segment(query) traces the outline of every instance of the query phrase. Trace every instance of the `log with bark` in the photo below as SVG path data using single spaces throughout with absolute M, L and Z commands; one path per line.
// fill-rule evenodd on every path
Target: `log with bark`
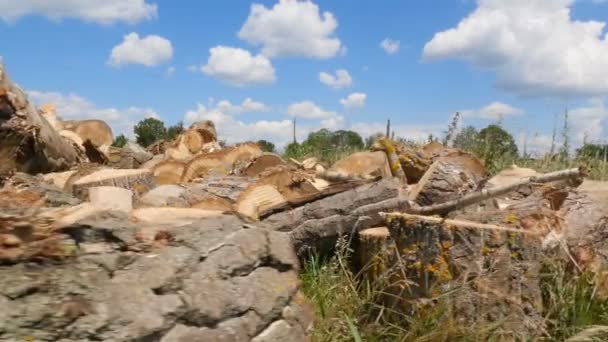
M 407 209 L 408 213 L 425 215 L 444 214 L 456 210 L 499 196 L 506 194 L 524 186 L 536 183 L 547 183 L 570 179 L 580 179 L 586 177 L 587 173 L 586 168 L 580 167 L 578 168 L 568 169 L 535 176 L 527 177 L 513 183 L 495 187 L 487 188 L 469 193 L 467 195 L 441 203 L 421 207 L 413 205 Z
M 363 229 L 377 226 L 383 223 L 382 219 L 377 213 L 381 211 L 396 210 L 402 209 L 405 200 L 398 201 L 401 186 L 395 179 L 390 178 L 367 184 L 361 185 L 352 189 L 323 198 L 296 208 L 292 210 L 274 214 L 262 220 L 262 224 L 269 229 L 289 232 L 297 252 L 301 257 L 305 257 L 311 253 L 327 254 L 334 250 L 337 241 L 340 236 L 352 234 L 353 229 Z
M 419 205 L 423 206 L 445 202 L 454 199 L 459 198 L 466 194 L 479 189 L 483 184 L 485 177 L 485 169 L 479 164 L 480 167 L 473 167 L 466 162 L 467 156 L 463 156 L 459 158 L 440 159 L 434 162 L 424 175 L 414 187 L 410 193 L 410 198 Z
M 492 332 L 481 333 L 477 338 L 483 341 L 491 337 L 501 340 L 534 340 L 539 337 L 545 320 L 542 315 L 542 304 L 540 278 L 542 252 L 540 236 L 527 230 L 517 221 L 505 222 L 504 213 L 497 212 L 492 215 L 486 215 L 486 224 L 461 219 L 453 220 L 397 213 L 387 214 L 385 218 L 392 238 L 395 242 L 399 256 L 399 262 L 392 265 L 392 276 L 401 277 L 401 282 L 405 285 L 395 298 L 399 298 L 394 309 L 409 313 L 427 309 L 425 303 L 436 298 L 450 313 L 450 319 L 479 331 L 492 323 Z
M 203 143 L 208 143 L 212 142 L 217 141 L 217 134 L 215 126 L 213 122 L 209 120 L 204 121 L 196 122 L 191 125 L 190 128 L 191 129 L 198 131 L 203 140 Z
M 67 170 L 71 167 L 83 161 L 81 157 L 74 147 L 58 134 L 53 128 L 39 113 L 29 101 L 25 93 L 15 84 L 11 80 L 6 72 L 4 64 L 0 61 L 0 175 L 6 174 L 17 171 L 33 174 Z
M 79 179 L 73 183 L 73 193 L 78 197 L 82 199 L 88 198 L 89 188 L 101 186 L 110 186 L 128 189 L 132 191 L 135 199 L 139 198 L 142 194 L 150 190 L 155 187 L 154 178 L 151 171 L 139 169 L 105 169 L 90 174 Z

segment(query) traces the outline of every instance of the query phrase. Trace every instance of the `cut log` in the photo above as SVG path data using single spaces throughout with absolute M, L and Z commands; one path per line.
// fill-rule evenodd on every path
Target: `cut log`
M 231 202 L 221 197 L 209 194 L 190 206 L 191 208 L 208 210 L 215 211 L 229 212 L 233 210 L 233 206 Z
M 263 185 L 253 184 L 246 190 L 239 197 L 234 207 L 237 212 L 245 216 L 254 220 L 258 220 L 262 217 L 267 216 L 272 213 L 284 209 L 288 206 L 288 203 L 284 196 L 272 185 Z
M 278 213 L 265 218 L 262 222 L 269 229 L 290 232 L 297 254 L 304 258 L 311 252 L 325 255 L 334 250 L 336 243 L 340 235 L 349 235 L 353 229 L 364 229 L 380 225 L 384 222 L 378 215 L 379 211 L 398 210 L 402 209 L 402 205 L 406 201 L 397 201 L 400 185 L 395 179 L 390 178 L 367 184 L 307 204 L 289 211 Z M 361 218 L 369 215 L 369 219 L 364 219 L 361 224 L 355 225 Z
M 170 147 L 167 145 L 169 145 L 167 141 L 161 139 L 161 140 L 155 142 L 147 147 L 146 146 L 146 150 L 154 155 L 163 155 L 168 147 Z
M 142 164 L 139 168 L 141 169 L 145 169 L 152 170 L 155 166 L 164 161 L 164 155 L 160 154 L 162 155 L 154 155 L 153 158 L 146 162 Z
M 468 193 L 478 190 L 482 184 L 484 177 L 477 172 L 479 170 L 466 168 L 463 163 L 458 163 L 447 160 L 437 160 L 433 164 L 414 187 L 410 193 L 410 198 L 419 205 L 424 206 L 446 202 L 453 199 L 459 198 Z
M 11 81 L 5 70 L 4 64 L 0 60 L 0 175 L 5 175 L 15 171 L 25 172 L 30 174 L 45 173 L 66 170 L 84 160 L 72 145 L 59 135 L 53 128 L 30 103 L 23 91 Z
M 310 181 L 313 177 L 304 173 L 291 170 L 288 166 L 279 166 L 267 170 L 261 174 L 255 184 L 258 185 L 271 185 L 281 193 L 289 204 L 293 206 L 298 206 L 318 198 L 321 194 L 319 190 Z
M 206 177 L 212 175 L 227 175 L 233 173 L 233 170 L 241 168 L 249 163 L 254 159 L 262 155 L 263 151 L 256 144 L 250 143 L 244 143 L 215 152 L 198 156 L 188 163 L 182 177 L 182 182 L 189 182 L 196 178 Z
M 93 173 L 79 179 L 73 185 L 73 193 L 78 197 L 82 199 L 88 198 L 88 189 L 92 187 L 103 186 L 111 186 L 128 189 L 132 191 L 136 199 L 155 186 L 154 179 L 151 171 L 138 169 L 124 169 L 120 170 L 108 169 L 104 169 Z
M 154 156 L 153 154 L 147 151 L 142 147 L 136 143 L 131 141 L 128 141 L 123 148 L 124 150 L 129 151 L 137 163 L 138 168 L 141 164 L 145 163 L 153 158 Z
M 525 178 L 513 183 L 502 186 L 490 188 L 486 188 L 449 201 L 433 205 L 422 207 L 412 207 L 408 209 L 409 213 L 415 214 L 430 215 L 444 213 L 454 210 L 460 209 L 473 204 L 489 199 L 506 194 L 524 186 L 534 183 L 547 183 L 569 179 L 578 179 L 576 183 L 580 182 L 580 179 L 586 177 L 587 173 L 586 168 L 580 168 L 568 169 Z
M 78 169 L 73 172 L 67 179 L 63 188 L 64 191 L 71 193 L 73 193 L 73 184 L 78 180 L 88 175 L 96 172 L 102 170 L 107 169 L 107 167 L 94 164 L 81 164 Z
M 131 190 L 116 187 L 106 186 L 101 186 L 97 187 L 93 187 L 89 188 L 89 201 L 92 205 L 101 210 L 130 212 L 133 208 L 133 194 Z
M 187 189 L 178 185 L 169 184 L 165 185 L 160 185 L 156 187 L 150 191 L 141 196 L 137 204 L 137 207 L 162 207 L 169 206 L 170 202 L 176 201 L 182 198 L 182 196 L 186 193 Z
M 396 177 L 401 181 L 407 183 L 408 180 L 404 171 L 401 165 L 399 157 L 395 148 L 395 144 L 387 138 L 382 138 L 374 142 L 372 149 L 378 151 L 382 151 L 385 153 L 388 160 L 389 166 L 392 176 Z
M 187 161 L 192 160 L 193 156 L 186 145 L 179 140 L 177 145 L 166 148 L 164 153 L 166 161 L 167 160 L 183 161 Z
M 170 161 L 164 161 L 159 163 L 152 169 L 152 173 L 154 177 L 155 183 L 159 185 L 172 184 L 176 184 L 180 183 L 183 174 L 186 167 L 186 163 L 179 161 L 168 160 Z
M 286 162 L 279 156 L 275 154 L 269 153 L 264 153 L 264 154 L 256 158 L 246 167 L 241 171 L 236 174 L 239 175 L 243 175 L 249 177 L 253 177 L 258 175 L 264 171 L 270 168 L 282 165 L 286 165 Z
M 186 146 L 190 153 L 195 154 L 200 151 L 205 143 L 201 134 L 197 130 L 193 129 L 189 129 L 182 133 L 178 139 L 179 144 L 183 144 Z
M 196 122 L 191 125 L 190 128 L 198 131 L 203 139 L 203 142 L 206 143 L 217 141 L 217 134 L 215 126 L 213 122 L 209 120 L 204 121 Z
M 169 226 L 176 227 L 190 224 L 203 218 L 216 217 L 223 215 L 222 211 L 215 211 L 198 209 L 184 208 L 144 208 L 142 209 L 136 209 L 132 211 L 130 220 L 136 223 L 144 225 L 161 226 Z
M 378 177 L 382 178 L 391 177 L 392 173 L 386 153 L 381 151 L 375 152 L 360 152 L 352 154 L 336 162 L 328 171 L 329 174 L 334 173 L 352 177 L 358 177 L 362 178 L 371 176 L 372 177 Z
M 56 110 L 55 106 L 52 104 L 42 104 L 38 109 L 39 113 L 56 131 L 60 131 L 61 129 L 62 124 L 61 119 L 57 117 Z
M 68 130 L 75 133 L 84 141 L 89 140 L 97 147 L 108 146 L 112 145 L 114 137 L 113 136 L 112 129 L 105 121 L 92 119 L 90 120 L 83 120 L 79 121 L 75 120 L 71 121 L 63 121 L 61 126 L 63 130 Z

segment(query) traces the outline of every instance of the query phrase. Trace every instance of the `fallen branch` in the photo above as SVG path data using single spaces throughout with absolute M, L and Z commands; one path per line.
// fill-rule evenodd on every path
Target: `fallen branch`
M 410 214 L 430 215 L 439 214 L 444 214 L 451 211 L 464 208 L 464 207 L 514 191 L 523 186 L 535 183 L 546 183 L 566 179 L 582 177 L 586 177 L 586 171 L 584 167 L 576 168 L 558 171 L 531 177 L 524 178 L 514 183 L 492 188 L 483 189 L 479 191 L 471 193 L 460 198 L 452 200 L 439 204 L 421 207 L 417 207 L 413 205 L 406 211 Z
M 395 213 L 386 213 L 382 212 L 378 214 L 384 219 L 387 224 L 392 220 L 399 218 L 406 220 L 417 220 L 429 223 L 440 224 L 447 228 L 472 228 L 485 230 L 502 231 L 532 235 L 541 235 L 539 232 L 512 228 L 490 224 L 484 224 L 476 222 L 463 220 L 444 219 L 440 217 L 415 215 L 411 214 L 394 212 Z

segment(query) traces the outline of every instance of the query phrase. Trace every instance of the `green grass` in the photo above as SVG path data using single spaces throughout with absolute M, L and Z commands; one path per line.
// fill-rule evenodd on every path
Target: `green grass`
M 436 305 L 419 308 L 412 315 L 407 315 L 380 304 L 387 294 L 379 290 L 387 285 L 381 280 L 373 287 L 360 276 L 352 273 L 349 266 L 350 251 L 341 247 L 339 252 L 329 260 L 321 260 L 313 257 L 306 262 L 301 276 L 305 293 L 312 302 L 316 311 L 316 318 L 311 340 L 318 342 L 343 341 L 395 341 L 399 342 L 470 341 L 491 341 L 499 339 L 492 336 L 493 329 L 497 326 L 462 326 L 454 323 L 454 319 L 444 307 L 440 298 L 436 301 Z M 608 325 L 608 301 L 598 298 L 592 275 L 567 272 L 567 265 L 557 262 L 547 263 L 543 270 L 541 280 L 544 314 L 546 321 L 548 335 L 542 341 L 563 341 L 592 325 Z

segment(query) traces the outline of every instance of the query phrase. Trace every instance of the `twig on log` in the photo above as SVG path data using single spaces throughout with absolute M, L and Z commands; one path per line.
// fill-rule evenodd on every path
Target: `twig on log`
M 408 213 L 413 214 L 427 215 L 442 214 L 455 210 L 489 199 L 508 193 L 528 184 L 537 183 L 546 183 L 561 180 L 586 176 L 586 170 L 583 166 L 578 168 L 568 169 L 535 176 L 527 177 L 511 184 L 492 188 L 483 189 L 479 191 L 471 193 L 460 198 L 430 206 L 419 207 L 413 206 L 407 210 Z
M 402 218 L 406 220 L 418 220 L 430 223 L 440 224 L 447 228 L 472 228 L 485 230 L 502 231 L 532 235 L 540 236 L 540 232 L 511 228 L 497 225 L 480 223 L 471 221 L 447 219 L 434 216 L 425 216 L 394 212 L 395 213 L 386 213 L 382 212 L 378 214 L 388 223 L 391 220 L 397 218 Z

